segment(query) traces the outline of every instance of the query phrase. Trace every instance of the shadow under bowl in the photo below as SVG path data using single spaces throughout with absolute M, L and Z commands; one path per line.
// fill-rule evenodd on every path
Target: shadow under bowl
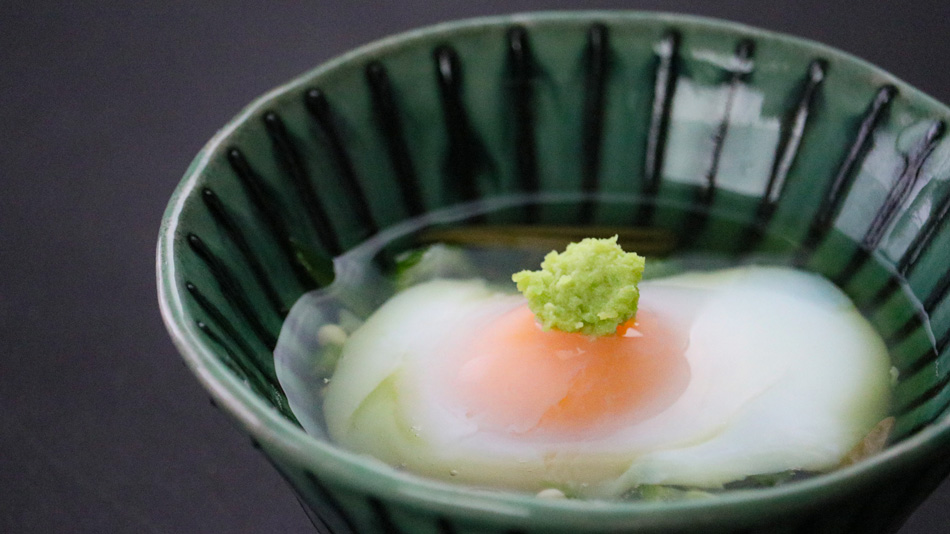
M 518 15 L 445 24 L 380 41 L 333 60 L 256 100 L 215 136 L 196 158 L 173 196 L 163 220 L 158 247 L 159 298 L 166 324 L 183 357 L 219 406 L 234 417 L 293 487 L 318 530 L 331 533 L 454 532 L 539 532 L 736 533 L 893 532 L 950 470 L 948 345 L 950 341 L 950 275 L 945 252 L 950 246 L 950 145 L 944 138 L 948 109 L 881 70 L 844 53 L 814 43 L 734 24 L 684 16 L 627 12 L 578 12 Z M 698 250 L 737 258 L 772 253 L 831 278 L 852 297 L 887 341 L 899 376 L 894 391 L 895 432 L 887 450 L 854 466 L 779 487 L 728 492 L 708 500 L 669 502 L 612 502 L 556 501 L 448 484 L 398 471 L 302 431 L 276 378 L 273 352 L 286 312 L 302 294 L 330 283 L 330 260 L 404 221 L 459 205 L 480 207 L 466 223 L 479 227 L 514 226 L 527 233 L 554 228 L 614 230 L 665 236 L 657 246 L 674 252 Z

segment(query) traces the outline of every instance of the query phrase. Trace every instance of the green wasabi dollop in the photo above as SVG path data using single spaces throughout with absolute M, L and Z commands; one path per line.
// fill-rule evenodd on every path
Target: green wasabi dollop
M 512 279 L 528 301 L 528 305 L 545 330 L 556 329 L 565 332 L 577 332 L 587 335 L 602 336 L 614 333 L 618 326 L 635 316 L 639 298 L 638 284 L 642 277 L 645 265 L 644 258 L 634 253 L 626 253 L 617 243 L 617 236 L 605 239 L 588 238 L 576 243 L 569 244 L 563 253 L 552 251 L 546 255 L 539 271 L 523 271 L 513 274 Z

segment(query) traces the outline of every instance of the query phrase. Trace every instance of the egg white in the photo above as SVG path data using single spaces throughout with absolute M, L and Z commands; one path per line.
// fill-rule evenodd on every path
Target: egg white
M 559 437 L 482 429 L 455 399 L 450 386 L 462 343 L 523 302 L 520 296 L 498 293 L 481 281 L 434 280 L 402 291 L 381 307 L 348 340 L 325 397 L 324 412 L 330 436 L 344 446 L 420 474 L 481 485 L 534 491 L 553 486 L 593 495 L 616 495 L 640 484 L 672 484 L 712 488 L 750 475 L 796 469 L 823 470 L 832 468 L 887 413 L 890 363 L 883 341 L 838 288 L 818 275 L 782 268 L 746 267 L 708 273 L 688 274 L 642 282 L 640 307 L 677 324 L 690 334 L 686 354 L 691 378 L 684 392 L 667 408 L 655 416 L 615 431 Z

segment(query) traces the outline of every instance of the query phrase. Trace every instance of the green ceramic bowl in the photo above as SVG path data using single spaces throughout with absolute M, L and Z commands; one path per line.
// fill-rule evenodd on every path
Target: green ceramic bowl
M 319 531 L 337 533 L 571 533 L 604 532 L 671 533 L 893 532 L 950 470 L 950 386 L 950 270 L 947 266 L 950 144 L 943 137 L 949 109 L 870 64 L 822 45 L 729 23 L 663 14 L 595 12 L 524 15 L 451 23 L 387 39 L 333 60 L 254 101 L 209 142 L 187 171 L 164 216 L 158 247 L 159 298 L 168 330 L 189 365 L 219 406 L 233 416 L 296 490 Z M 461 203 L 536 194 L 543 200 L 523 209 L 474 217 L 474 224 L 652 227 L 672 235 L 679 249 L 703 249 L 737 257 L 760 250 L 790 255 L 797 263 L 832 278 L 854 298 L 887 339 L 900 374 L 893 399 L 897 425 L 890 448 L 872 458 L 833 473 L 773 488 L 734 491 L 709 500 L 669 502 L 610 502 L 554 501 L 446 484 L 395 470 L 302 432 L 275 377 L 272 351 L 286 311 L 302 294 L 326 283 L 327 260 L 410 217 Z

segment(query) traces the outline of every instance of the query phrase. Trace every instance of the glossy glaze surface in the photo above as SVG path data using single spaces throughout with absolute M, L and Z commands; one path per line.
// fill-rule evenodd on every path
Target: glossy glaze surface
M 498 531 L 574 532 L 619 529 L 641 532 L 695 531 L 740 532 L 893 531 L 913 502 L 894 495 L 920 496 L 946 475 L 947 458 L 933 453 L 946 439 L 947 380 L 937 356 L 946 352 L 948 323 L 944 308 L 950 277 L 939 251 L 948 244 L 946 171 L 948 147 L 943 138 L 947 109 L 875 68 L 825 47 L 748 28 L 698 19 L 629 13 L 520 16 L 447 25 L 370 45 L 301 77 L 251 105 L 200 153 L 168 208 L 159 245 L 160 291 L 167 324 L 187 361 L 216 398 L 241 421 L 316 513 L 315 523 L 333 532 Z M 797 253 L 801 263 L 834 279 L 885 326 L 901 373 L 898 437 L 906 439 L 875 460 L 807 483 L 724 498 L 711 503 L 614 504 L 597 507 L 451 488 L 398 473 L 306 436 L 296 427 L 274 378 L 270 353 L 285 310 L 301 293 L 318 285 L 301 259 L 301 248 L 326 259 L 410 215 L 464 201 L 535 191 L 597 194 L 573 205 L 542 205 L 521 213 L 525 223 L 642 224 L 674 230 L 682 247 L 724 251 L 766 250 Z M 894 306 L 892 269 L 903 275 L 931 319 L 932 331 L 919 311 Z M 597 198 L 630 198 L 620 209 Z

